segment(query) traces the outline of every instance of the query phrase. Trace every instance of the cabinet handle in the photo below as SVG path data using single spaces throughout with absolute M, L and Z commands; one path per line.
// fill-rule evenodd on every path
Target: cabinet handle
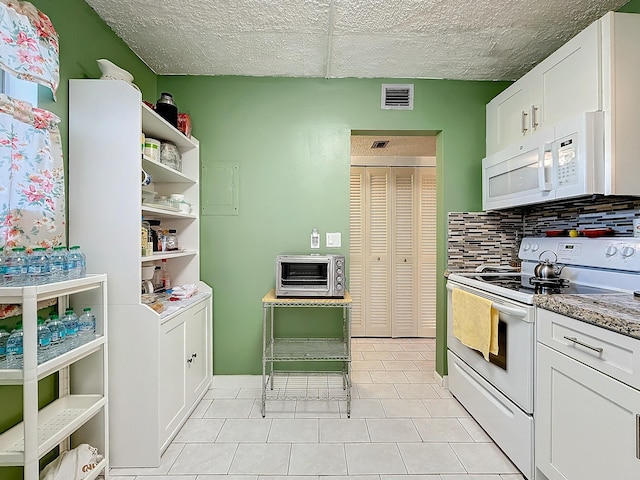
M 193 359 L 197 358 L 197 353 L 193 353 L 192 356 L 192 358 L 195 358 Z
M 539 107 L 535 106 L 532 106 L 532 127 L 535 131 L 539 125 L 538 118 L 537 120 L 538 115 L 537 114 L 539 110 Z
M 640 460 L 640 414 L 637 414 L 636 417 L 636 458 Z
M 521 128 L 521 133 L 525 135 L 528 129 L 527 126 L 527 120 L 528 114 L 526 111 L 522 111 L 522 115 L 521 120 L 522 121 Z
M 580 345 L 584 347 L 592 350 L 602 355 L 603 349 L 602 347 L 596 347 L 592 346 L 580 341 L 576 338 L 574 337 L 564 336 L 565 339 L 576 344 Z
M 191 357 L 187 359 L 187 363 L 190 364 L 193 362 L 193 357 Z

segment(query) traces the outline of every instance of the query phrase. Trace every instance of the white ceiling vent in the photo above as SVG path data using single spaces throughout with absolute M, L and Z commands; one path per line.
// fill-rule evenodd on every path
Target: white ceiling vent
M 382 84 L 381 104 L 381 108 L 384 109 L 413 110 L 414 84 Z

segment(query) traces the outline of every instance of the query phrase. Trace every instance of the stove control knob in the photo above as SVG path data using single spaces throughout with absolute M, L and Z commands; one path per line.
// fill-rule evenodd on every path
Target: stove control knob
M 606 257 L 612 257 L 616 254 L 618 250 L 616 246 L 612 245 L 608 245 L 605 249 L 605 253 Z
M 636 249 L 630 246 L 625 246 L 622 250 L 621 254 L 623 258 L 628 258 L 634 255 Z
M 528 242 L 523 244 L 523 251 L 528 251 L 531 247 L 531 246 Z
M 535 252 L 539 249 L 539 245 L 537 244 L 533 244 L 531 248 L 532 253 L 533 252 Z

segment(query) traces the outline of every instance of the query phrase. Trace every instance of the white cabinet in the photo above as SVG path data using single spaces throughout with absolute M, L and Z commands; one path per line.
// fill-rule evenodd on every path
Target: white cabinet
M 630 119 L 637 119 L 640 102 L 633 91 L 640 77 L 640 66 L 633 48 L 640 39 L 640 19 L 637 14 L 629 14 L 611 12 L 592 24 L 540 63 L 524 76 L 494 98 L 486 107 L 487 121 L 486 152 L 490 155 L 523 141 L 542 130 L 586 112 L 604 110 L 608 119 L 609 137 L 613 127 L 620 130 L 618 136 L 630 128 L 628 123 Z M 610 138 L 609 143 L 613 145 L 628 138 Z M 631 141 L 632 146 L 625 147 L 624 153 L 631 152 L 638 143 Z
M 535 456 L 538 473 L 551 480 L 593 480 L 605 478 L 628 479 L 640 477 L 640 341 L 544 310 L 538 310 L 537 384 L 535 424 L 536 440 Z
M 125 82 L 114 80 L 70 80 L 69 91 L 69 221 L 71 242 L 82 245 L 87 254 L 89 271 L 105 271 L 111 278 L 109 303 L 110 327 L 110 391 L 112 399 L 110 415 L 111 465 L 126 467 L 159 465 L 161 455 L 204 393 L 212 379 L 212 293 L 210 287 L 200 281 L 200 261 L 199 142 L 194 138 L 187 138 L 143 103 L 140 92 Z M 186 301 L 170 302 L 164 312 L 158 313 L 141 302 L 141 265 L 160 264 L 160 259 L 166 259 L 173 284 L 197 284 L 199 293 Z M 161 221 L 161 229 L 177 229 L 180 250 L 141 256 L 141 216 Z M 148 158 L 141 158 L 141 131 L 145 136 L 175 143 L 182 156 L 182 170 L 178 171 Z M 142 203 L 141 169 L 151 175 L 153 182 L 150 187 L 160 195 L 181 194 L 192 206 L 191 214 Z M 189 392 L 189 346 L 187 341 L 190 324 L 197 324 L 201 342 L 196 361 L 203 378 L 196 393 Z M 196 316 L 201 322 L 192 321 Z
M 594 111 L 602 108 L 601 91 L 600 58 L 599 51 L 601 25 L 596 21 L 540 63 L 524 76 L 493 99 L 486 107 L 487 123 L 487 155 L 500 151 L 507 147 L 524 141 L 544 128 L 554 125 L 560 121 L 588 111 Z
M 0 385 L 21 385 L 23 390 L 23 421 L 0 435 L 0 467 L 24 466 L 24 478 L 29 480 L 38 478 L 39 460 L 58 445 L 64 450 L 86 442 L 95 447 L 104 458 L 85 478 L 91 480 L 108 471 L 109 463 L 107 360 L 107 296 L 106 275 L 102 274 L 39 286 L 0 288 L 0 304 L 22 304 L 24 339 L 24 369 L 0 370 Z M 96 315 L 96 337 L 72 350 L 40 364 L 37 363 L 37 318 L 38 302 L 57 298 L 59 309 L 63 310 L 69 304 L 78 312 L 89 306 Z M 59 397 L 42 409 L 38 410 L 38 380 L 57 372 L 61 372 L 62 381 Z
M 162 324 L 160 336 L 160 347 L 159 392 L 160 441 L 166 448 L 177 431 L 182 426 L 185 416 L 200 399 L 209 387 L 211 374 L 209 366 L 210 358 L 207 353 L 209 347 L 207 339 L 211 337 L 211 324 L 207 302 L 203 301 L 195 305 L 182 315 L 177 316 Z

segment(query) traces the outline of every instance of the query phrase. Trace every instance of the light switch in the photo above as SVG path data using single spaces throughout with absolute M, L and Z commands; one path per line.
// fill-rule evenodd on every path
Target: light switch
M 329 248 L 337 248 L 341 247 L 341 234 L 340 232 L 336 232 L 332 233 L 327 232 L 326 235 L 326 247 Z

